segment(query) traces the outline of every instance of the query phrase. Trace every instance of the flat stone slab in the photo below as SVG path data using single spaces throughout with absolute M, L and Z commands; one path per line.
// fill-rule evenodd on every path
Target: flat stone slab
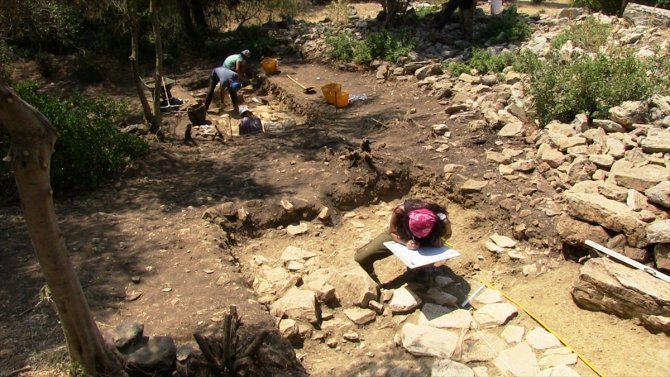
M 540 371 L 536 356 L 529 345 L 525 342 L 521 342 L 515 346 L 502 351 L 494 361 L 494 363 L 502 375 L 510 375 L 515 377 L 530 376 L 534 376 L 538 375 Z
M 495 303 L 486 305 L 474 312 L 473 317 L 476 323 L 482 328 L 489 328 L 499 326 L 505 324 L 507 321 L 518 313 L 517 309 L 514 305 L 507 303 Z
M 502 338 L 509 343 L 517 343 L 523 340 L 523 337 L 525 332 L 525 328 L 521 326 L 511 325 L 507 325 L 501 334 Z
M 567 347 L 560 347 L 558 348 L 550 349 L 544 352 L 541 356 L 539 362 L 539 366 L 542 368 L 549 368 L 558 366 L 573 365 L 577 364 L 578 356 L 574 353 Z
M 451 358 L 459 342 L 459 336 L 455 333 L 450 331 L 438 329 L 431 326 L 427 326 L 415 325 L 407 322 L 401 329 L 400 334 L 402 345 L 407 351 L 416 356 L 433 356 L 443 358 Z
M 393 291 L 393 296 L 389 304 L 390 309 L 394 313 L 406 313 L 411 311 L 418 307 L 422 302 L 421 298 L 413 292 L 406 287 L 402 287 Z
M 475 377 L 475 372 L 471 368 L 464 364 L 459 363 L 455 361 L 444 359 L 435 361 L 431 368 L 431 377 Z
M 312 323 L 318 322 L 320 318 L 316 309 L 316 295 L 314 291 L 300 289 L 296 287 L 293 287 L 286 292 L 283 296 L 271 305 L 271 314 L 278 318 L 285 316 L 300 322 L 300 321 Z
M 470 328 L 472 321 L 472 316 L 468 310 L 460 309 L 454 309 L 444 306 L 427 303 L 423 305 L 419 314 L 419 325 L 425 325 L 440 328 L 447 328 L 466 329 Z
M 540 327 L 538 327 L 527 333 L 526 337 L 526 341 L 531 347 L 535 349 L 540 350 L 562 346 L 561 345 L 560 341 L 552 334 L 546 330 Z
M 364 325 L 371 322 L 375 320 L 376 316 L 375 312 L 371 310 L 354 307 L 354 308 L 345 309 L 344 312 L 345 316 L 351 320 L 351 321 L 360 326 Z

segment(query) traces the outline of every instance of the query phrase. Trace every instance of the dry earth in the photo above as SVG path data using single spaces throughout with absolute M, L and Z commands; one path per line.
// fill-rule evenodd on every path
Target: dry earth
M 215 332 L 230 304 L 237 305 L 246 327 L 274 327 L 274 320 L 251 284 L 258 269 L 258 255 L 276 261 L 287 245 L 322 252 L 333 267 L 349 263 L 354 250 L 386 225 L 389 209 L 404 196 L 419 196 L 447 204 L 454 227 L 453 246 L 463 254 L 445 266 L 468 282 L 472 291 L 479 286 L 478 278 L 490 281 L 543 321 L 606 376 L 670 376 L 670 342 L 667 336 L 651 334 L 634 322 L 578 309 L 568 293 L 580 265 L 564 259 L 557 246 L 551 221 L 536 214 L 537 232 L 546 242 L 523 246 L 540 253 L 537 259 L 544 268 L 538 276 L 522 274 L 520 262 L 493 255 L 481 247 L 481 241 L 494 232 L 511 235 L 510 225 L 498 210 L 474 199 L 460 196 L 441 177 L 444 163 L 464 164 L 463 176 L 480 179 L 488 168 L 482 153 L 498 141 L 495 134 L 469 132 L 465 120 L 450 121 L 451 141 L 449 149 L 437 151 L 430 125 L 449 121 L 437 100 L 425 96 L 413 82 L 377 83 L 373 76 L 358 72 L 344 72 L 313 64 L 300 64 L 283 59 L 281 74 L 271 77 L 263 90 L 246 96 L 268 101 L 274 112 L 296 112 L 297 126 L 261 136 L 227 138 L 225 142 L 195 133 L 195 144 L 185 145 L 180 140 L 188 120 L 184 112 L 166 116 L 166 142 L 152 141 L 152 155 L 133 164 L 118 181 L 97 192 L 56 202 L 61 227 L 97 321 L 104 330 L 126 320 L 143 321 L 146 335 L 171 335 L 178 344 L 192 343 L 194 331 Z M 40 293 L 44 284 L 17 204 L 0 208 L 0 262 L 0 376 L 29 364 L 32 370 L 20 376 L 65 376 L 65 349 L 57 318 Z M 344 376 L 371 363 L 383 363 L 386 358 L 417 363 L 415 368 L 428 368 L 431 358 L 416 359 L 392 343 L 399 322 L 407 319 L 386 316 L 359 330 L 362 342 L 340 342 L 334 349 L 319 341 L 308 341 L 295 351 L 308 374 L 315 376 Z M 317 87 L 326 82 L 341 82 L 351 94 L 366 94 L 368 99 L 338 110 L 324 104 L 320 94 L 306 95 L 284 76 L 289 73 L 304 84 Z M 205 209 L 229 201 L 248 203 L 253 221 L 239 225 L 224 224 L 224 229 L 201 218 Z M 133 99 L 132 87 L 122 79 L 89 90 Z M 174 75 L 181 84 L 207 75 L 209 64 L 200 62 L 181 75 Z M 362 160 L 351 159 L 364 139 L 372 141 L 373 169 Z M 307 219 L 281 210 L 281 199 L 309 208 Z M 522 193 L 526 183 L 496 182 L 500 195 Z M 191 103 L 202 89 L 190 92 L 180 85 L 173 94 Z M 286 227 L 304 222 L 309 232 L 296 237 L 287 234 Z M 330 207 L 332 220 L 324 223 L 314 218 L 320 206 Z M 575 368 L 583 376 L 594 375 L 582 361 Z M 517 323 L 533 322 L 523 313 L 513 320 Z M 549 196 L 541 182 L 532 182 L 541 194 Z M 298 375 L 301 368 L 293 367 L 291 375 Z M 140 283 L 132 283 L 133 276 L 140 276 Z M 129 77 L 121 68 L 118 77 Z M 521 147 L 523 140 L 510 142 Z

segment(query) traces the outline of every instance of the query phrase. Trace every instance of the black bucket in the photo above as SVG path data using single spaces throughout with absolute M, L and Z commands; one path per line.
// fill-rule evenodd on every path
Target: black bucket
M 190 106 L 187 110 L 187 112 L 189 119 L 193 125 L 201 125 L 205 124 L 206 120 L 206 110 L 204 104 L 200 103 L 195 105 Z

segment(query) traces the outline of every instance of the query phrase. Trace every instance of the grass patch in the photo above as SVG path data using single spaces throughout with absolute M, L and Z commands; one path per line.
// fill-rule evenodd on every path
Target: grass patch
M 582 22 L 571 26 L 567 29 L 563 31 L 554 38 L 551 43 L 554 48 L 559 49 L 569 40 L 573 42 L 574 47 L 577 47 L 589 52 L 597 52 L 600 47 L 605 45 L 611 29 L 611 25 L 601 23 L 593 17 L 588 17 Z

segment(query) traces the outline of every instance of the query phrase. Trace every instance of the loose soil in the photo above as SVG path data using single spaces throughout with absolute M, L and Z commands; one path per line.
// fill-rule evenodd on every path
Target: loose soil
M 264 300 L 251 287 L 262 258 L 275 264 L 286 245 L 316 251 L 334 267 L 350 263 L 354 250 L 386 226 L 390 209 L 403 197 L 415 196 L 447 204 L 454 229 L 452 244 L 463 255 L 443 266 L 469 282 L 473 291 L 481 278 L 490 281 L 538 317 L 606 376 L 670 376 L 670 341 L 667 336 L 650 334 L 632 321 L 578 309 L 569 296 L 571 282 L 578 277 L 579 264 L 563 259 L 556 241 L 551 218 L 538 211 L 526 219 L 542 242 L 523 246 L 536 252 L 543 274 L 524 276 L 520 262 L 492 254 L 481 247 L 481 241 L 494 232 L 511 235 L 512 222 L 491 200 L 460 195 L 454 188 L 467 178 L 479 179 L 496 168 L 482 157 L 485 149 L 498 147 L 495 133 L 468 130 L 467 123 L 477 115 L 449 120 L 440 103 L 411 82 L 380 83 L 369 73 L 340 71 L 326 66 L 282 59 L 280 74 L 270 77 L 260 89 L 246 96 L 268 101 L 277 111 L 294 112 L 298 125 L 260 136 L 215 138 L 195 132 L 193 144 L 183 144 L 182 137 L 189 118 L 183 112 L 165 116 L 165 141 L 152 141 L 152 154 L 130 166 L 122 177 L 97 192 L 56 201 L 61 228 L 96 320 L 104 331 L 124 321 L 143 321 L 146 335 L 171 335 L 178 344 L 193 344 L 193 332 L 215 333 L 230 305 L 236 305 L 246 328 L 275 327 Z M 64 341 L 56 316 L 42 295 L 44 283 L 18 205 L 7 205 L 0 209 L 0 259 L 2 263 L 0 293 L 0 375 L 30 365 L 32 370 L 20 376 L 66 376 Z M 322 342 L 309 340 L 295 350 L 302 365 L 288 364 L 280 375 L 344 376 L 374 364 L 417 360 L 393 344 L 397 325 L 408 317 L 384 318 L 358 330 L 362 342 L 342 342 L 332 349 Z M 339 81 L 350 94 L 364 94 L 368 97 L 341 110 L 325 104 L 320 94 L 308 95 L 285 77 L 287 73 L 308 87 Z M 198 62 L 174 76 L 178 84 L 172 94 L 192 104 L 204 88 L 188 92 L 185 83 L 201 80 L 217 62 Z M 500 198 L 529 193 L 534 196 L 556 194 L 544 182 L 512 182 L 494 178 Z M 127 99 L 137 108 L 128 70 L 118 68 L 118 77 L 99 87 L 83 89 Z M 204 220 L 204 211 L 225 202 L 242 203 L 249 213 L 247 221 Z M 448 150 L 441 150 L 430 125 L 447 122 L 451 132 Z M 465 166 L 458 176 L 445 181 L 442 170 L 446 162 Z M 285 341 L 273 338 L 274 349 L 283 349 L 286 362 L 294 354 Z M 302 223 L 308 227 L 307 233 L 290 237 L 285 227 Z M 322 222 L 314 218 L 324 205 L 331 210 L 331 221 Z M 418 359 L 419 371 L 428 371 L 432 358 Z M 576 368 L 583 376 L 596 375 L 581 361 Z M 364 140 L 371 141 L 371 157 L 360 149 Z M 525 148 L 522 140 L 504 142 L 506 147 Z M 296 209 L 287 212 L 280 202 L 289 201 Z M 514 321 L 531 321 L 525 314 Z M 269 370 L 280 367 L 267 360 Z M 140 276 L 139 284 L 130 278 Z

